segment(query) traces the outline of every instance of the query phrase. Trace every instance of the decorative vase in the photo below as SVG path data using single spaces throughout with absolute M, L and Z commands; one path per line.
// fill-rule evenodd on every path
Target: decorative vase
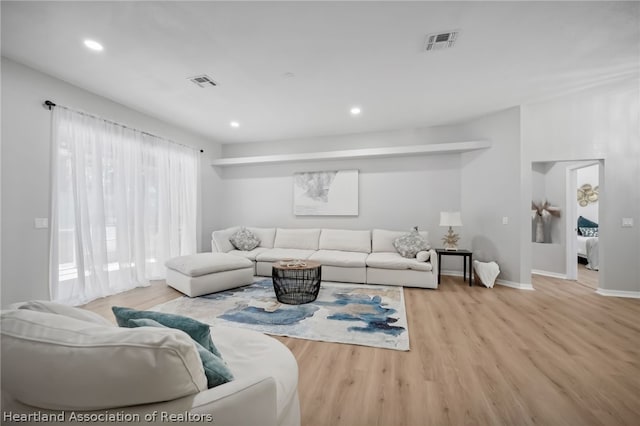
M 536 233 L 535 242 L 538 243 L 544 243 L 544 225 L 542 220 L 543 219 L 539 217 L 536 221 Z

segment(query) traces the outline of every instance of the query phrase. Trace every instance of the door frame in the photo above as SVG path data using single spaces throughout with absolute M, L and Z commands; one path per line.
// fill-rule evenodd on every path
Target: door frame
M 571 280 L 577 280 L 577 241 L 575 237 L 577 230 L 577 204 L 576 200 L 577 180 L 577 170 L 595 165 L 599 165 L 599 186 L 602 187 L 604 174 L 604 159 L 599 158 L 595 159 L 581 160 L 581 164 L 570 165 L 566 167 L 566 176 L 565 180 L 566 184 L 565 217 L 566 264 L 566 279 Z M 601 219 L 602 215 L 601 207 L 602 203 L 598 203 L 598 214 Z M 599 288 L 600 286 L 600 278 L 599 280 Z

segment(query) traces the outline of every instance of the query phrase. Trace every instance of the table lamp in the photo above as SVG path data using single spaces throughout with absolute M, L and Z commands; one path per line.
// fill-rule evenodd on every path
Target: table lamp
M 440 226 L 448 226 L 449 228 L 447 233 L 442 239 L 444 245 L 445 250 L 452 250 L 454 251 L 458 249 L 457 244 L 460 238 L 458 234 L 454 233 L 452 227 L 457 226 L 462 226 L 461 217 L 460 212 L 440 212 Z

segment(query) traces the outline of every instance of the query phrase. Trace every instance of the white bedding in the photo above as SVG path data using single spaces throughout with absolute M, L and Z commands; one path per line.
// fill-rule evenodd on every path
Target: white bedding
M 577 238 L 577 248 L 578 256 L 586 258 L 587 262 L 586 268 L 594 270 L 599 270 L 599 243 L 598 245 L 599 239 L 598 237 L 586 237 L 578 235 Z
M 586 240 L 590 238 L 591 237 L 585 237 L 578 235 L 577 238 L 577 252 L 578 256 L 586 258 L 587 257 L 586 246 Z

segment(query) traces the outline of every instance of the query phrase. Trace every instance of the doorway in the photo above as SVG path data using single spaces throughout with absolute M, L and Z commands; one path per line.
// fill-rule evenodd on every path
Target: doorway
M 604 176 L 604 160 L 592 160 L 568 165 L 566 170 L 567 176 L 566 199 L 567 213 L 566 217 L 567 245 L 567 279 L 574 280 L 594 289 L 599 288 L 600 250 L 601 245 L 599 244 L 601 199 Z
M 532 162 L 532 240 L 532 273 L 557 278 L 576 281 L 595 290 L 599 288 L 602 266 L 599 240 L 602 204 L 604 192 L 604 159 L 594 159 L 539 162 Z M 547 208 L 545 223 L 541 225 L 540 208 L 546 204 Z M 586 227 L 591 229 L 579 229 Z

